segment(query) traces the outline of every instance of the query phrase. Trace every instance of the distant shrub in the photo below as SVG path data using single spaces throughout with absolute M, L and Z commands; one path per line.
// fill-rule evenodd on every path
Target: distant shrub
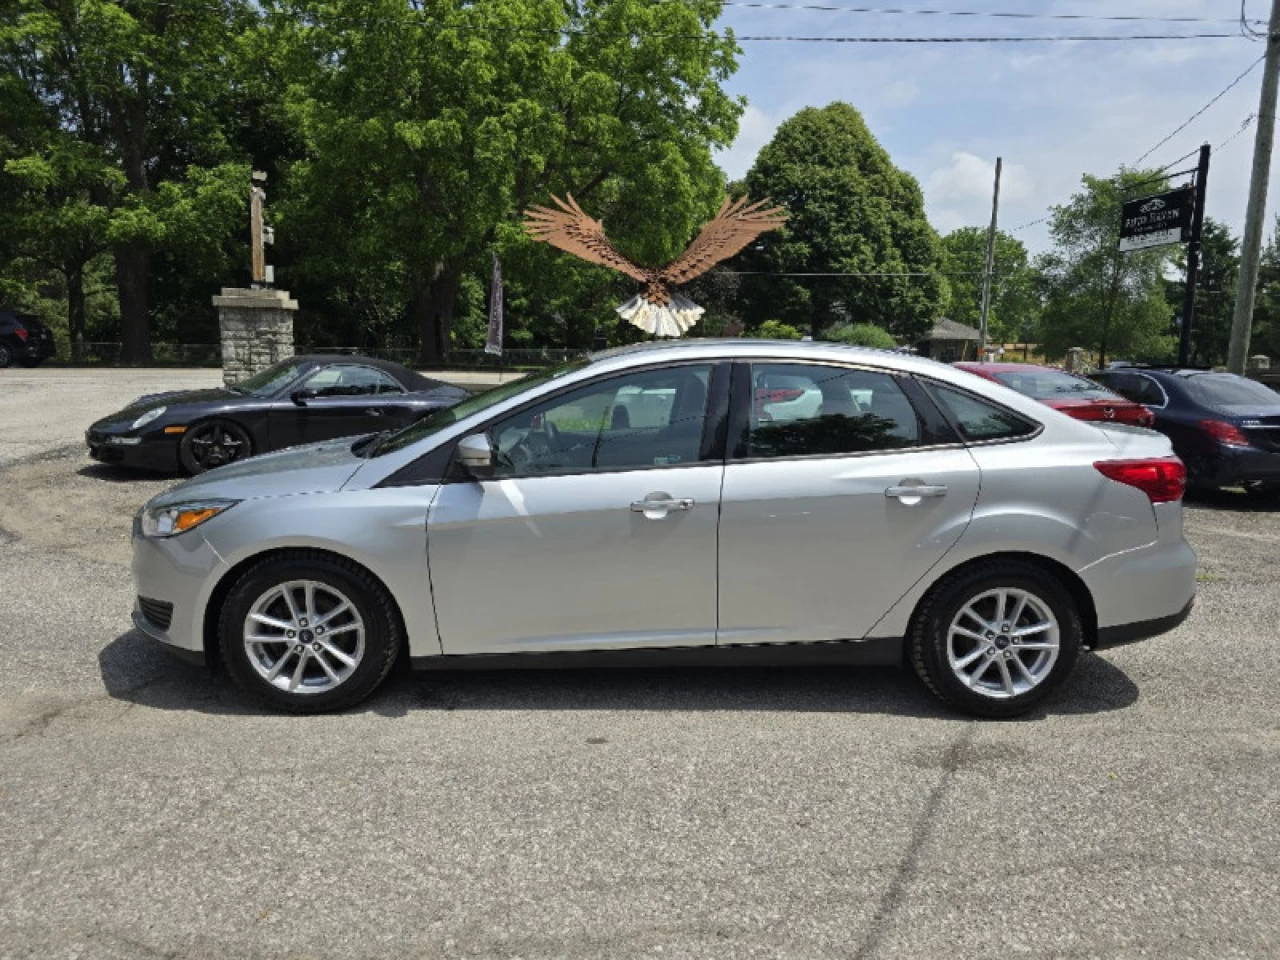
M 882 328 L 868 323 L 838 325 L 829 330 L 823 338 L 848 345 L 890 350 L 898 346 L 892 336 Z
M 803 335 L 800 330 L 795 327 L 776 320 L 766 320 L 755 332 L 755 336 L 765 339 L 790 340 L 801 340 Z

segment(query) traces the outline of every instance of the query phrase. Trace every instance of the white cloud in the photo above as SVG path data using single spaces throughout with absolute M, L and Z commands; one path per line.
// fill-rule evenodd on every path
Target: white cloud
M 932 170 L 924 184 L 927 212 L 935 228 L 944 233 L 964 225 L 977 225 L 989 222 L 995 163 L 968 151 L 957 151 L 951 154 L 950 163 Z M 1029 172 L 1022 165 L 1010 163 L 1002 165 L 1001 196 L 1003 204 L 1019 204 L 1034 196 L 1034 187 Z
M 731 180 L 743 177 L 751 167 L 761 147 L 767 144 L 772 138 L 778 122 L 756 106 L 748 104 L 740 120 L 738 135 L 731 147 L 719 153 L 716 159 L 720 166 Z

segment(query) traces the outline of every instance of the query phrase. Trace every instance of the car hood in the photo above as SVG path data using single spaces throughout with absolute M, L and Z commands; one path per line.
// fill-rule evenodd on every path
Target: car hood
M 152 505 L 161 506 L 197 499 L 225 499 L 240 500 L 308 493 L 331 492 L 340 489 L 365 460 L 351 451 L 357 437 L 346 437 L 341 439 L 294 447 L 223 466 L 192 478 L 155 498 Z
M 243 395 L 223 388 L 177 391 L 146 395 L 137 399 L 121 410 L 99 420 L 97 424 L 105 426 L 118 423 L 135 421 L 141 414 L 158 407 L 178 407 L 189 404 L 223 403 L 243 399 Z

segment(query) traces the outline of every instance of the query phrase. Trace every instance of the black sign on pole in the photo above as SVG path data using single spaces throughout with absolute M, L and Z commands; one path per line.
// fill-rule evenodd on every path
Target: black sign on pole
M 1190 339 L 1195 313 L 1195 295 L 1197 284 L 1203 225 L 1205 200 L 1210 157 L 1210 144 L 1201 145 L 1195 184 L 1195 198 L 1188 240 L 1186 282 L 1180 332 L 1178 363 L 1182 368 L 1190 365 Z
M 1185 242 L 1190 240 L 1196 192 L 1196 187 L 1186 187 L 1166 193 L 1131 200 L 1124 203 L 1119 243 L 1119 251 L 1130 251 Z

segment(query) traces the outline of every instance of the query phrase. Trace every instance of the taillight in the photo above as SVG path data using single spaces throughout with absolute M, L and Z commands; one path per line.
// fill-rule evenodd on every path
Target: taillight
M 26 328 L 19 326 L 14 331 L 17 337 L 24 342 L 28 340 L 29 336 L 29 332 Z
M 1232 446 L 1250 446 L 1249 440 L 1239 428 L 1228 422 L 1205 419 L 1200 422 L 1199 427 L 1213 439 L 1225 445 Z
M 1186 485 L 1186 468 L 1182 461 L 1176 457 L 1154 459 L 1111 461 L 1101 461 L 1094 464 L 1096 469 L 1111 480 L 1140 489 L 1147 494 L 1152 503 L 1160 503 L 1178 501 L 1183 497 Z

